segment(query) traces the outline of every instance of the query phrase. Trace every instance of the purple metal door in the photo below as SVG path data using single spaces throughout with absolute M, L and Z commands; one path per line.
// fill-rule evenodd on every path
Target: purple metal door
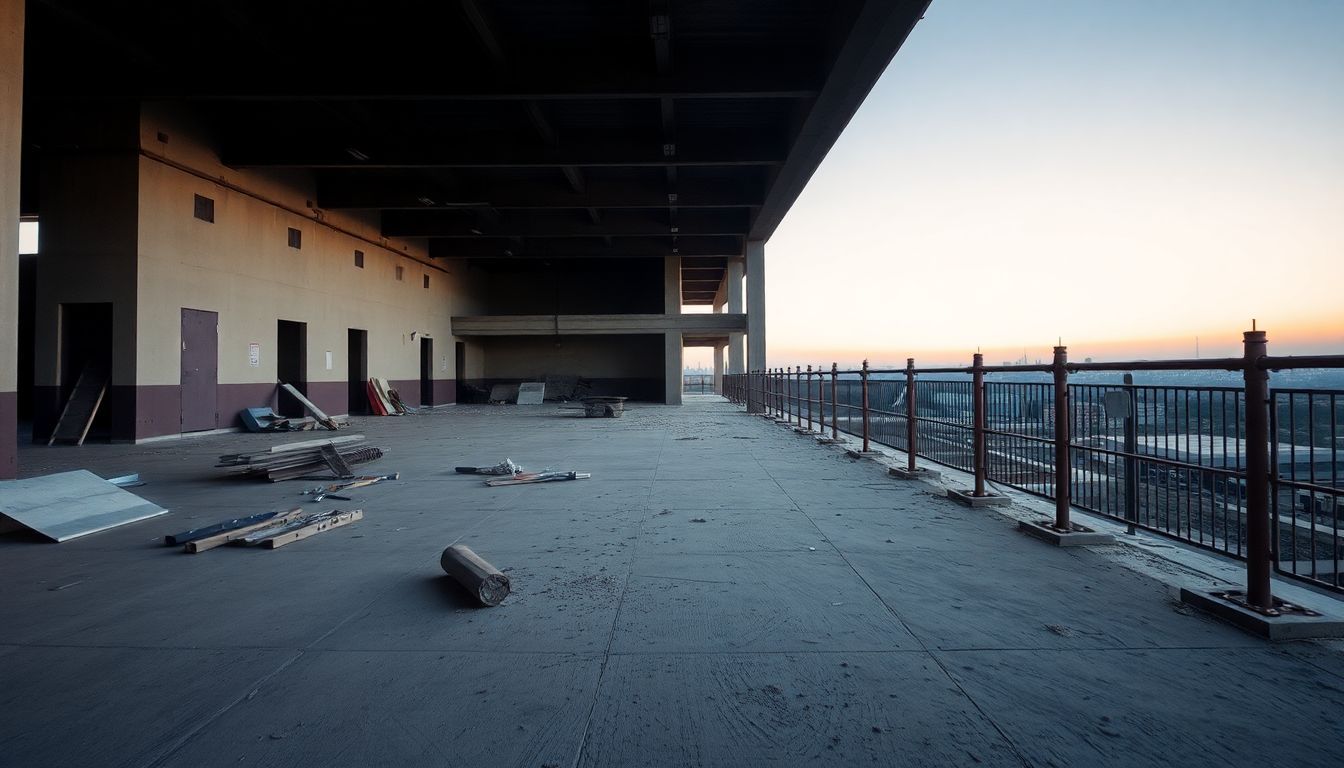
M 181 432 L 216 429 L 218 425 L 217 403 L 218 353 L 218 315 L 214 312 L 182 308 L 181 321 L 181 371 L 180 388 L 181 410 Z

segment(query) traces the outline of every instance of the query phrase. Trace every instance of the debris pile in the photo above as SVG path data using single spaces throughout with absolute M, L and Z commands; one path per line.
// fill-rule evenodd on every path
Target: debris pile
M 347 437 L 282 444 L 264 451 L 222 455 L 216 467 L 229 468 L 239 475 L 265 478 L 272 482 L 294 479 L 318 473 L 329 472 L 338 479 L 355 476 L 350 465 L 376 460 L 383 456 L 383 449 L 364 445 L 364 435 L 353 435 Z
M 407 414 L 415 410 L 405 405 L 396 389 L 390 386 L 386 379 L 373 377 L 368 380 L 367 387 L 367 392 L 372 414 L 380 416 L 398 416 Z

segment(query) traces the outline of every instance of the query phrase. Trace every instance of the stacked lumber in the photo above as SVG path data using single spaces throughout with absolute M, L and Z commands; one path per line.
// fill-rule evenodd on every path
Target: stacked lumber
M 229 469 L 238 475 L 264 478 L 272 482 L 287 480 L 318 474 L 329 474 L 338 478 L 353 476 L 351 465 L 372 461 L 383 457 L 382 449 L 365 445 L 363 434 L 344 437 L 280 444 L 263 451 L 222 455 L 216 467 Z
M 185 552 L 193 554 L 208 551 L 226 544 L 274 549 L 360 520 L 363 516 L 362 510 L 333 510 L 307 513 L 300 509 L 294 509 L 287 512 L 272 512 L 229 520 L 165 537 L 165 545 L 183 544 Z

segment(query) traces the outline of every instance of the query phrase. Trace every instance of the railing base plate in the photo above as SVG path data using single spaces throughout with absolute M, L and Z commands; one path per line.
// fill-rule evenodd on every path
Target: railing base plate
M 883 456 L 882 452 L 874 451 L 863 451 L 855 449 L 849 449 L 845 452 L 852 458 L 878 458 Z
M 937 471 L 921 467 L 916 467 L 913 471 L 906 467 L 901 467 L 893 466 L 888 468 L 888 473 L 890 476 L 905 480 L 936 480 L 941 478 L 941 474 Z
M 1019 531 L 1057 546 L 1080 546 L 1110 544 L 1115 543 L 1114 537 L 1110 534 L 1096 531 L 1077 524 L 1072 524 L 1070 531 L 1061 531 L 1057 529 L 1050 523 L 1031 521 L 1019 521 Z
M 1271 640 L 1279 640 L 1344 637 L 1344 614 L 1326 615 L 1288 603 L 1275 598 L 1275 608 L 1267 611 L 1254 608 L 1245 604 L 1243 592 L 1235 590 L 1194 590 L 1181 588 L 1181 601 L 1258 636 Z
M 995 494 L 989 494 L 982 496 L 975 496 L 972 490 L 963 490 L 947 489 L 947 497 L 971 507 L 976 508 L 994 506 L 1007 506 L 1011 504 L 1011 500 L 1006 496 Z
M 818 433 L 813 430 L 808 429 L 804 427 L 794 427 L 793 431 L 800 435 L 817 435 Z
M 823 445 L 829 445 L 838 444 L 842 442 L 840 439 L 822 436 L 818 436 L 816 439 L 817 443 Z

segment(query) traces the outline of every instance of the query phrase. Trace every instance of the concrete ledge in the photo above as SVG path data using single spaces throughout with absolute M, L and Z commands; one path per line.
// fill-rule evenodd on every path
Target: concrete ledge
M 975 496 L 973 490 L 963 490 L 947 489 L 947 497 L 971 507 L 976 508 L 994 506 L 1007 506 L 1011 504 L 1011 500 L 1006 496 L 995 494 L 988 494 L 984 496 Z
M 863 451 L 855 449 L 847 449 L 845 453 L 852 458 L 879 458 L 883 456 L 882 452 L 874 451 Z
M 823 445 L 830 445 L 842 443 L 842 440 L 825 436 L 818 436 L 816 439 L 817 443 Z
M 905 467 L 890 466 L 887 471 L 890 476 L 905 480 L 936 480 L 941 479 L 941 474 L 937 471 L 921 467 L 916 467 L 913 471 Z
M 1181 588 L 1181 601 L 1258 636 L 1274 641 L 1281 640 L 1321 638 L 1344 638 L 1344 615 L 1328 615 L 1285 602 L 1275 598 L 1276 608 L 1266 613 L 1246 606 L 1242 600 L 1244 593 L 1238 590 L 1195 590 Z
M 1115 543 L 1114 537 L 1110 534 L 1099 532 L 1075 523 L 1071 523 L 1071 530 L 1066 532 L 1057 529 L 1050 523 L 1023 520 L 1019 521 L 1018 530 L 1028 535 L 1058 546 L 1083 546 Z
M 808 429 L 805 427 L 799 427 L 795 426 L 793 430 L 796 434 L 810 436 L 820 434 L 815 431 Z

